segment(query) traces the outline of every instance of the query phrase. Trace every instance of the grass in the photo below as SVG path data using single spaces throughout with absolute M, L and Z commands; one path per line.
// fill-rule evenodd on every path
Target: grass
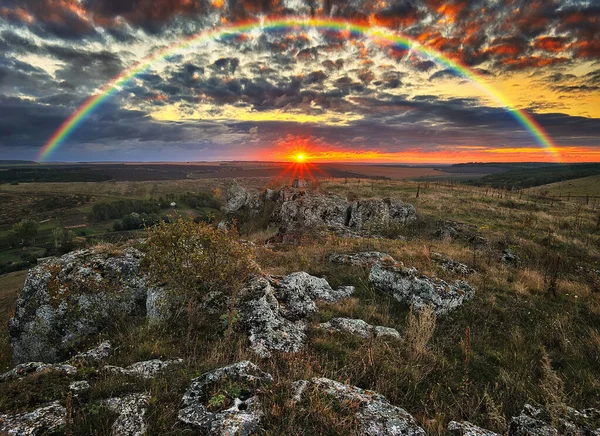
M 586 177 L 549 184 L 541 187 L 531 188 L 526 191 L 539 195 L 543 193 L 551 197 L 562 196 L 593 196 L 600 197 L 600 175 L 596 175 L 594 176 Z
M 28 271 L 19 271 L 7 274 L 0 275 L 0 328 L 2 332 L 0 336 L 0 373 L 11 368 L 12 364 L 12 354 L 8 338 L 7 330 L 7 324 L 9 319 L 12 315 L 18 295 L 22 288 Z
M 359 198 L 395 196 L 416 205 L 420 220 L 399 231 L 403 239 L 345 239 L 334 236 L 307 238 L 298 244 L 263 245 L 270 232 L 250 226 L 244 237 L 257 243 L 253 255 L 266 273 L 283 274 L 301 270 L 327 278 L 332 285 L 356 285 L 354 297 L 335 304 L 323 304 L 313 323 L 323 322 L 337 316 L 364 319 L 367 323 L 397 328 L 404 339 L 400 341 L 368 341 L 345 334 L 310 329 L 308 342 L 301 352 L 260 359 L 249 349 L 246 335 L 236 330 L 227 339 L 218 316 L 203 314 L 189 340 L 184 323 L 150 328 L 143 324 L 122 324 L 103 334 L 119 346 L 108 363 L 121 366 L 152 358 L 183 358 L 185 364 L 149 381 L 119 377 L 83 367 L 92 385 L 91 404 L 77 406 L 75 425 L 78 434 L 108 434 L 114 414 L 97 406 L 101 399 L 130 392 L 149 392 L 152 400 L 148 416 L 151 434 L 180 435 L 190 432 L 176 420 L 181 398 L 190 380 L 206 371 L 247 358 L 274 376 L 274 384 L 259 391 L 265 414 L 265 434 L 357 434 L 358 428 L 352 417 L 352 405 L 338 403 L 314 391 L 301 405 L 291 406 L 291 383 L 318 375 L 379 392 L 412 414 L 431 435 L 441 435 L 450 420 L 466 420 L 498 432 L 506 432 L 509 419 L 517 414 L 527 401 L 560 408 L 564 404 L 581 409 L 595 406 L 600 395 L 600 296 L 576 267 L 597 268 L 600 263 L 600 229 L 597 224 L 598 211 L 591 206 L 564 200 L 559 203 L 483 188 L 422 182 L 416 199 L 417 182 L 375 181 L 367 183 L 350 180 L 322 181 L 319 189 Z M 369 286 L 367 269 L 328 263 L 329 254 L 380 250 L 426 274 L 452 281 L 463 277 L 442 270 L 432 259 L 434 251 L 473 267 L 477 272 L 466 279 L 477 289 L 475 298 L 451 314 L 435 318 L 415 315 L 405 306 Z M 10 307 L 23 280 L 24 272 L 0 277 L 0 307 Z M 464 237 L 439 239 L 433 236 L 439 221 L 457 221 L 469 227 Z M 561 258 L 556 294 L 548 293 L 548 269 L 556 255 Z M 521 260 L 518 268 L 499 261 L 504 248 L 512 248 Z M 0 337 L 1 356 L 7 356 L 8 348 L 5 331 Z M 49 384 L 56 387 L 53 398 L 63 399 L 62 384 Z M 469 236 L 484 238 L 475 251 Z M 251 186 L 258 188 L 266 181 L 251 181 Z M 6 368 L 9 363 L 5 358 L 1 363 Z M 22 385 L 30 391 L 35 385 Z

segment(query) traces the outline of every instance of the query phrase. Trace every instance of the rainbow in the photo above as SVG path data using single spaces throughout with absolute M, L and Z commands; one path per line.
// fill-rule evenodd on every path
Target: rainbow
M 349 32 L 363 36 L 374 41 L 410 50 L 429 58 L 471 81 L 509 111 L 513 116 L 535 139 L 537 143 L 548 151 L 556 160 L 560 160 L 560 154 L 557 146 L 541 126 L 525 111 L 516 107 L 502 94 L 495 89 L 478 73 L 462 63 L 451 59 L 436 49 L 422 45 L 417 41 L 407 36 L 391 30 L 337 18 L 284 17 L 286 18 L 264 18 L 259 20 L 231 24 L 197 33 L 153 53 L 108 82 L 94 95 L 89 98 L 70 115 L 53 134 L 39 151 L 38 160 L 43 161 L 56 151 L 82 122 L 111 95 L 117 92 L 131 80 L 155 64 L 171 56 L 180 51 L 213 39 L 231 37 L 257 29 L 265 31 L 281 31 L 315 29 L 321 31 Z

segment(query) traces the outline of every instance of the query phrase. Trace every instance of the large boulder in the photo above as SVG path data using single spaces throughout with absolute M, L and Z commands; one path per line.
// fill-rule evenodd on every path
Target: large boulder
M 235 180 L 227 187 L 226 200 L 226 204 L 224 210 L 228 213 L 234 213 L 245 207 L 250 197 L 247 191 L 240 185 Z
M 397 200 L 386 198 L 384 199 L 373 199 L 359 200 L 353 203 L 350 215 L 348 226 L 352 228 L 361 230 L 380 231 L 392 224 L 406 224 L 417 219 L 415 207 L 410 204 Z
M 285 232 L 307 229 L 334 227 L 332 228 L 342 228 L 348 224 L 350 207 L 346 199 L 336 194 L 324 194 L 306 191 L 285 189 L 279 194 L 279 208 L 273 213 L 273 220 L 280 224 L 280 228 Z
M 378 262 L 373 265 L 369 275 L 369 280 L 375 288 L 382 292 L 392 295 L 395 299 L 413 306 L 417 311 L 427 306 L 431 306 L 437 315 L 446 314 L 460 306 L 466 301 L 474 297 L 475 291 L 469 284 L 463 281 L 457 281 L 453 284 L 449 284 L 442 280 L 422 275 L 414 268 L 406 268 L 399 263 Z
M 298 402 L 309 396 L 311 389 L 334 399 L 342 405 L 346 404 L 350 405 L 361 428 L 361 434 L 379 436 L 426 436 L 425 430 L 418 426 L 414 418 L 402 408 L 393 405 L 383 396 L 377 393 L 352 386 L 346 385 L 336 381 L 325 378 L 314 378 L 310 380 L 300 380 L 294 384 L 295 393 L 294 400 Z
M 351 295 L 354 291 L 354 287 L 341 287 L 334 290 L 325 279 L 318 278 L 303 272 L 297 272 L 281 278 L 273 277 L 253 277 L 240 294 L 239 308 L 242 325 L 247 329 L 251 346 L 261 357 L 269 357 L 273 351 L 298 352 L 306 340 L 306 331 L 310 317 L 318 310 L 317 301 L 333 302 Z
M 262 371 L 255 365 L 247 360 L 208 372 L 193 380 L 184 394 L 178 416 L 179 420 L 203 432 L 202 434 L 221 435 L 238 435 L 245 436 L 253 433 L 258 429 L 263 413 L 256 391 L 260 386 L 271 383 L 273 379 L 271 375 Z
M 150 395 L 143 393 L 135 393 L 123 397 L 111 398 L 102 401 L 102 404 L 112 411 L 119 414 L 113 425 L 112 428 L 112 435 L 142 436 L 147 433 L 146 415 L 149 405 Z
M 14 361 L 18 363 L 31 361 L 56 362 L 63 360 L 74 350 L 120 318 L 137 315 L 144 316 L 146 312 L 147 281 L 140 273 L 141 252 L 133 248 L 126 248 L 120 254 L 106 253 L 93 249 L 76 251 L 57 258 L 53 258 L 33 268 L 29 272 L 17 303 L 15 315 L 9 322 L 9 331 Z

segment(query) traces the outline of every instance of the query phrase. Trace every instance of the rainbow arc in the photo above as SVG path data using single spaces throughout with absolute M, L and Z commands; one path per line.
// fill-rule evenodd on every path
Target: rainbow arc
M 436 49 L 421 44 L 408 36 L 388 29 L 370 26 L 344 19 L 329 18 L 284 17 L 286 18 L 265 18 L 254 21 L 232 24 L 204 31 L 186 38 L 151 54 L 101 87 L 98 93 L 90 97 L 65 120 L 39 151 L 38 160 L 43 161 L 49 158 L 85 120 L 91 114 L 109 97 L 123 88 L 134 78 L 147 70 L 155 64 L 193 46 L 218 38 L 227 38 L 259 29 L 263 31 L 302 31 L 310 29 L 321 31 L 344 31 L 363 36 L 375 42 L 410 50 L 434 61 L 476 84 L 484 92 L 509 111 L 519 124 L 532 135 L 536 142 L 558 161 L 562 159 L 556 145 L 548 134 L 531 115 L 524 110 L 516 107 L 509 99 L 489 84 L 482 75 L 460 62 L 452 59 Z

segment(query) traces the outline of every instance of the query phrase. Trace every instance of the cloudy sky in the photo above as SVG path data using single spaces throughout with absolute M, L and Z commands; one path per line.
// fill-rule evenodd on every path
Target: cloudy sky
M 51 156 L 51 161 L 282 160 L 301 150 L 314 160 L 433 162 L 554 160 L 505 108 L 476 85 L 414 50 L 406 50 L 345 32 L 321 32 L 313 29 L 264 32 L 259 26 L 244 34 L 206 41 L 176 52 L 137 76 L 95 110 Z M 600 1 L 592 0 L 182 0 L 0 0 L 0 159 L 35 159 L 41 147 L 72 112 L 113 78 L 150 54 L 201 31 L 242 21 L 279 16 L 335 17 L 400 32 L 471 67 L 518 108 L 527 110 L 552 138 L 563 161 L 600 161 Z

